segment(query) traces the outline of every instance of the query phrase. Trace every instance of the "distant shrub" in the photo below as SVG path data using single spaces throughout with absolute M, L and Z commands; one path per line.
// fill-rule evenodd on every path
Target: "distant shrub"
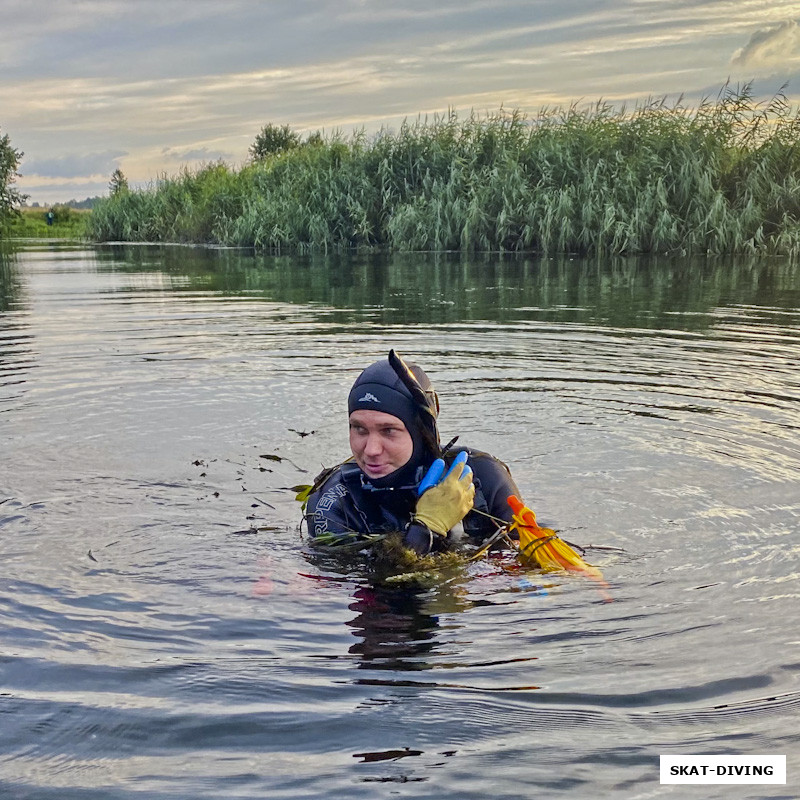
M 261 161 L 271 156 L 280 154 L 296 147 L 300 144 L 300 138 L 298 134 L 292 131 L 288 125 L 278 126 L 271 124 L 267 124 L 259 132 L 249 150 L 252 161 Z
M 77 215 L 68 205 L 59 204 L 52 207 L 53 217 L 53 222 L 57 224 L 62 224 L 71 222 Z M 48 211 L 45 211 L 43 215 L 46 218 Z
M 117 167 L 112 174 L 109 183 L 109 192 L 112 197 L 124 192 L 129 191 L 129 185 L 126 177 L 121 169 Z

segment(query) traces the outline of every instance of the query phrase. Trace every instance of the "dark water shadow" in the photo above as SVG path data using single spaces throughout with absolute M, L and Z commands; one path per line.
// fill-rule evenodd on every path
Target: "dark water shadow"
M 431 664 L 424 658 L 437 648 L 436 631 L 439 625 L 437 616 L 426 612 L 422 590 L 410 588 L 395 588 L 367 585 L 357 588 L 349 608 L 357 615 L 347 623 L 359 641 L 348 649 L 349 654 L 359 657 L 358 669 L 369 669 L 416 671 L 429 669 Z
M 99 269 L 105 271 L 139 272 L 158 271 L 172 277 L 174 289 L 256 298 L 314 307 L 330 320 L 351 320 L 354 315 L 392 324 L 530 320 L 589 323 L 624 328 L 704 330 L 716 320 L 712 312 L 720 307 L 749 305 L 778 309 L 793 309 L 800 306 L 800 265 L 787 259 L 744 257 L 642 257 L 589 259 L 567 256 L 548 258 L 493 253 L 481 254 L 414 253 L 369 255 L 255 255 L 246 251 L 164 246 L 107 245 L 96 248 Z

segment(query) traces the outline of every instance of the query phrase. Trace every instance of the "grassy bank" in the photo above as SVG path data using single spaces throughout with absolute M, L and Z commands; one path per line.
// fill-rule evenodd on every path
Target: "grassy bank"
M 724 90 L 717 100 L 689 109 L 657 102 L 626 111 L 600 104 L 593 108 L 545 111 L 532 120 L 514 112 L 461 120 L 455 116 L 403 125 L 400 131 L 314 141 L 236 171 L 221 163 L 160 180 L 144 191 L 121 191 L 96 207 L 90 221 L 89 234 L 99 240 L 207 242 L 260 248 L 329 250 L 353 247 L 373 247 L 403 250 L 517 251 L 599 253 L 707 253 L 800 253 L 800 112 L 790 108 L 781 95 L 768 104 L 756 103 L 747 90 Z
M 23 208 L 20 215 L 11 220 L 3 232 L 3 236 L 7 237 L 44 238 L 81 238 L 86 236 L 88 224 L 92 211 L 74 209 L 64 206 L 53 206 L 54 218 L 51 225 L 47 225 L 47 214 L 50 209 L 46 208 Z

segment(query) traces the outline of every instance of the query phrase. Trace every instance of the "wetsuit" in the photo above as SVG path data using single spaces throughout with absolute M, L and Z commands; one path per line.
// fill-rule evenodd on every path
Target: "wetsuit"
M 368 477 L 357 462 L 360 456 L 354 451 L 354 461 L 344 463 L 318 478 L 307 503 L 306 519 L 311 537 L 329 536 L 347 541 L 369 533 L 402 531 L 406 545 L 420 554 L 444 548 L 444 530 L 454 515 L 447 514 L 448 523 L 444 523 L 440 511 L 433 515 L 419 514 L 419 506 L 436 496 L 423 493 L 421 501 L 417 496 L 417 488 L 431 465 L 442 453 L 437 422 L 439 402 L 429 378 L 417 364 L 403 361 L 392 349 L 388 357 L 369 365 L 357 378 L 348 395 L 348 413 L 352 421 L 355 412 L 380 412 L 383 418 L 397 418 L 411 439 L 411 453 L 406 462 L 387 475 Z M 506 522 L 513 516 L 505 498 L 519 493 L 507 467 L 488 454 L 463 448 L 446 449 L 445 461 L 451 462 L 460 451 L 467 451 L 473 479 L 468 488 L 460 481 L 450 509 L 460 509 L 458 494 L 475 491 L 471 509 L 460 523 L 469 536 L 481 540 L 498 529 L 491 516 Z M 434 522 L 437 534 L 427 526 Z
M 327 534 L 345 538 L 349 535 L 398 531 L 404 531 L 409 541 L 418 541 L 421 531 L 416 530 L 411 518 L 417 503 L 416 488 L 425 472 L 425 468 L 419 468 L 416 475 L 404 486 L 384 487 L 375 486 L 354 462 L 345 462 L 323 477 L 308 499 L 306 518 L 310 535 L 314 537 Z M 462 521 L 464 532 L 474 540 L 481 540 L 494 533 L 498 526 L 491 516 L 509 522 L 513 515 L 505 499 L 511 494 L 520 495 L 507 466 L 489 454 L 467 448 L 455 448 L 448 453 L 448 462 L 463 449 L 469 454 L 468 463 L 474 474 L 475 495 L 473 508 Z M 440 549 L 442 537 L 434 536 L 431 540 L 433 549 Z

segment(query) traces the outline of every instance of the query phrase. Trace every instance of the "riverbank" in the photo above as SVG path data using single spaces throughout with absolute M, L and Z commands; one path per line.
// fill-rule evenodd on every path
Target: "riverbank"
M 52 238 L 77 239 L 85 237 L 92 212 L 88 209 L 75 209 L 65 206 L 54 206 L 53 211 L 54 217 L 50 225 L 47 221 L 48 208 L 22 208 L 19 216 L 12 219 L 3 231 L 3 238 Z
M 142 191 L 123 190 L 96 206 L 87 232 L 98 241 L 200 242 L 280 250 L 321 251 L 368 248 L 407 251 L 529 251 L 541 253 L 620 254 L 661 253 L 774 253 L 794 255 L 800 252 L 800 114 L 780 95 L 767 104 L 755 101 L 747 87 L 737 92 L 726 88 L 716 100 L 692 109 L 656 101 L 629 111 L 600 103 L 589 109 L 546 110 L 532 120 L 515 111 L 461 120 L 455 114 L 405 125 L 397 132 L 383 131 L 370 140 L 362 134 L 315 139 L 239 169 L 219 163 L 161 179 Z

